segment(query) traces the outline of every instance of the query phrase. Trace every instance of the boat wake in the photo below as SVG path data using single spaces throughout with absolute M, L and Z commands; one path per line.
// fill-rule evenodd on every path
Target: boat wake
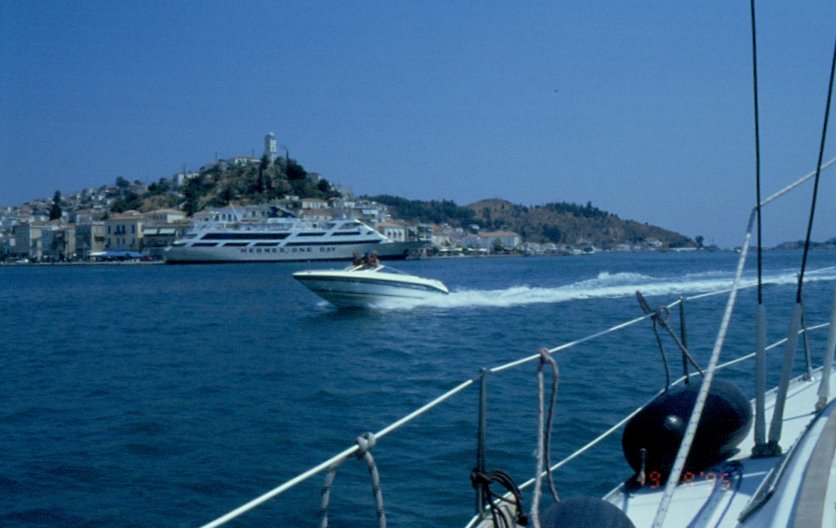
M 505 289 L 479 290 L 452 287 L 449 295 L 418 301 L 393 301 L 380 304 L 375 308 L 396 310 L 423 307 L 454 308 L 487 307 L 500 308 L 534 304 L 549 304 L 592 299 L 613 299 L 633 296 L 637 290 L 646 296 L 687 296 L 727 290 L 732 285 L 733 274 L 728 272 L 712 271 L 703 273 L 681 276 L 655 277 L 638 273 L 617 273 L 601 272 L 595 278 L 555 287 L 536 287 L 528 285 L 513 286 Z M 772 273 L 764 278 L 764 284 L 778 286 L 797 284 L 797 276 L 794 271 Z M 836 266 L 810 272 L 805 277 L 805 281 L 836 281 Z M 747 288 L 756 286 L 756 276 L 744 278 L 743 285 Z

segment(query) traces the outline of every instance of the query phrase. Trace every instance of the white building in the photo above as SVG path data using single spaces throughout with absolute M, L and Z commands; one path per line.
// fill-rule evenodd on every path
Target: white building
M 166 224 L 170 224 L 184 219 L 187 215 L 182 211 L 171 209 L 159 209 L 145 213 L 144 214 L 145 219 L 148 224 L 159 225 Z
M 377 228 L 381 233 L 392 241 L 401 242 L 405 242 L 407 239 L 407 234 L 408 230 L 406 225 L 400 222 L 390 221 L 382 222 L 378 224 Z
M 492 251 L 496 249 L 511 250 L 515 249 L 523 243 L 520 235 L 512 232 L 502 231 L 490 232 L 484 231 L 474 235 L 465 236 L 462 240 L 462 246 L 466 248 L 481 249 Z
M 142 250 L 143 238 L 143 232 L 142 227 L 145 220 L 144 216 L 136 212 L 125 212 L 127 213 L 114 215 L 105 221 L 106 231 L 106 250 L 113 251 L 125 251 L 138 252 Z

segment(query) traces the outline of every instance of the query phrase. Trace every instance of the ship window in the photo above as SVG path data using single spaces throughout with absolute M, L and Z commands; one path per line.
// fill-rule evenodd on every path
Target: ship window
M 216 247 L 217 243 L 197 242 L 192 245 L 192 247 Z
M 281 240 L 288 237 L 289 235 L 285 233 L 252 233 L 230 232 L 222 232 L 218 233 L 207 233 L 201 238 L 204 240 Z

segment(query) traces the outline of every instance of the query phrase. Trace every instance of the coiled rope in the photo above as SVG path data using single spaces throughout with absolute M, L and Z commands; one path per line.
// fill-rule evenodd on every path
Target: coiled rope
M 386 528 L 386 520 L 379 474 L 374 458 L 371 453 L 371 449 L 376 445 L 376 438 L 373 433 L 368 432 L 356 438 L 358 448 L 356 455 L 358 459 L 365 460 L 367 464 L 372 483 L 372 489 L 375 500 L 376 512 L 379 528 Z M 321 528 L 328 528 L 328 507 L 330 499 L 330 493 L 340 462 L 330 466 L 321 493 Z
M 538 433 L 537 462 L 535 484 L 532 501 L 531 518 L 535 528 L 540 528 L 539 511 L 543 473 L 547 476 L 550 491 L 555 502 L 560 501 L 552 476 L 550 454 L 551 434 L 559 377 L 559 369 L 557 363 L 546 348 L 542 348 L 538 351 L 540 359 L 537 370 L 538 396 Z M 545 410 L 544 366 L 548 363 L 551 367 L 552 375 L 550 402 L 547 414 Z
M 481 471 L 474 469 L 471 473 L 471 482 L 473 486 L 482 496 L 483 503 L 489 508 L 494 528 L 513 528 L 527 525 L 528 519 L 524 512 L 522 493 L 508 473 L 502 470 Z M 501 495 L 492 491 L 489 486 L 495 482 L 507 490 L 507 494 Z M 509 511 L 512 506 L 514 511 Z

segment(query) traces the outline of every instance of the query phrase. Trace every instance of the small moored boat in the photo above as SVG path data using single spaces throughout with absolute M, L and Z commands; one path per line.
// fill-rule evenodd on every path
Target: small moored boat
M 441 281 L 409 274 L 387 266 L 379 265 L 358 264 L 350 266 L 342 270 L 315 270 L 295 272 L 293 277 L 313 292 L 332 304 L 342 307 L 367 307 L 381 304 L 390 301 L 419 301 L 450 293 L 447 288 Z

